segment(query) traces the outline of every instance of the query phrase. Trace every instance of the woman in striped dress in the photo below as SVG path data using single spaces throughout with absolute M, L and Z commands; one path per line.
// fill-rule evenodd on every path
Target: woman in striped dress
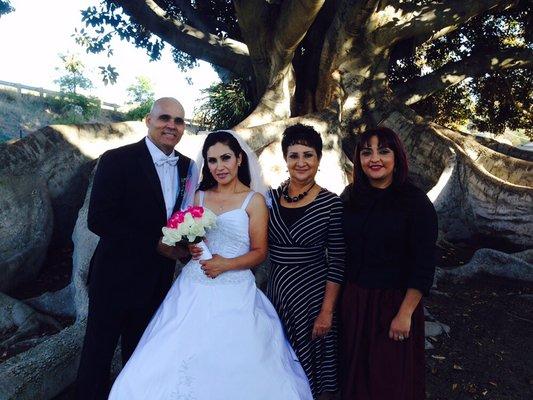
M 315 399 L 328 399 L 338 391 L 337 330 L 336 302 L 343 279 L 345 250 L 341 224 L 342 204 L 338 196 L 318 186 L 315 180 L 322 152 L 322 142 L 320 136 L 312 127 L 298 124 L 286 129 L 283 135 L 282 149 L 291 178 L 277 189 L 271 191 L 272 201 L 269 226 L 269 244 L 271 267 L 268 283 L 267 294 L 277 311 L 284 325 L 287 336 L 297 355 L 308 377 Z

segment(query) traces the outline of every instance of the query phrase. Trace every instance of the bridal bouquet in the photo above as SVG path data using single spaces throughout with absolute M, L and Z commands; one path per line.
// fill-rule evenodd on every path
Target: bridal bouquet
M 178 211 L 173 214 L 168 221 L 166 226 L 162 228 L 163 237 L 162 242 L 167 245 L 173 246 L 177 243 L 196 244 L 203 249 L 202 259 L 208 259 L 212 257 L 204 242 L 202 240 L 206 233 L 206 229 L 214 227 L 216 223 L 216 215 L 208 209 L 200 206 L 195 206 L 187 208 L 183 211 Z

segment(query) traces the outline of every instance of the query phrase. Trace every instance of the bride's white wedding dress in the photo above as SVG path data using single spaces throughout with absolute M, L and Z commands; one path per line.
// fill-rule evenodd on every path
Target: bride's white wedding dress
M 111 400 L 158 400 L 313 400 L 306 376 L 294 352 L 285 338 L 281 323 L 273 306 L 262 292 L 256 288 L 254 277 L 250 270 L 227 271 L 214 279 L 206 277 L 197 261 L 191 260 L 183 269 L 147 328 L 134 353 L 114 383 L 110 396 Z M 249 219 L 245 210 L 252 196 L 251 191 L 240 208 L 223 213 L 217 217 L 217 226 L 207 233 L 207 243 L 211 252 L 231 259 L 249 252 Z M 200 192 L 200 203 L 203 203 L 204 192 Z

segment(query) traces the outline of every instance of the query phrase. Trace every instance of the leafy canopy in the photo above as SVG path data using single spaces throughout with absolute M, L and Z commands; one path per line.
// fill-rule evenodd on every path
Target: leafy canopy
M 531 131 L 533 107 L 532 98 L 533 76 L 530 69 L 519 68 L 487 71 L 471 79 L 467 79 L 455 86 L 449 87 L 414 105 L 416 111 L 444 125 L 461 126 L 468 124 L 474 129 L 500 134 L 507 128 L 512 130 L 525 129 L 529 136 L 533 136 Z M 533 47 L 531 38 L 533 25 L 531 15 L 531 7 L 528 3 L 519 8 L 498 14 L 482 15 L 465 24 L 455 31 L 434 41 L 416 46 L 410 51 L 406 51 L 392 63 L 390 78 L 393 86 L 432 72 L 451 62 L 459 62 L 470 57 L 498 54 L 510 49 L 524 49 Z
M 4 15 L 2 14 L 7 14 L 13 11 L 14 11 L 14 9 L 10 3 L 10 1 L 8 0 L 0 0 L 0 16 Z
M 416 111 L 445 125 L 462 126 L 466 124 L 481 131 L 487 130 L 496 133 L 501 133 L 507 129 L 530 129 L 532 110 L 531 98 L 532 76 L 529 69 L 504 69 L 500 70 L 489 70 L 438 92 L 413 106 Z M 530 2 L 524 1 L 510 11 L 481 15 L 447 35 L 429 43 L 418 43 L 416 38 L 410 38 L 407 43 L 399 44 L 389 67 L 389 80 L 392 87 L 432 72 L 451 62 L 461 61 L 480 54 L 496 54 L 506 49 L 532 48 L 532 23 Z M 158 60 L 165 45 L 163 41 L 154 35 L 137 21 L 132 20 L 111 0 L 103 0 L 100 5 L 82 10 L 82 17 L 85 27 L 75 32 L 78 43 L 84 44 L 89 52 L 98 53 L 103 51 L 112 56 L 111 38 L 118 37 L 146 50 L 151 60 Z M 157 0 L 157 4 L 165 10 L 167 15 L 197 28 L 208 27 L 210 33 L 222 38 L 229 37 L 243 42 L 236 17 L 233 2 L 229 0 L 197 0 L 191 1 Z M 306 59 L 302 54 L 310 54 L 317 41 L 302 41 L 296 52 L 293 66 L 297 77 L 305 75 Z M 218 99 L 228 95 L 228 88 L 236 89 L 230 78 L 222 85 L 212 86 L 206 93 L 209 104 L 214 107 L 227 106 Z M 194 57 L 177 49 L 172 50 L 178 68 L 184 71 L 197 65 Z M 246 96 L 252 96 L 241 80 L 238 85 Z M 309 80 L 304 86 L 312 88 L 317 83 Z M 430 2 L 421 0 L 416 3 L 422 5 Z M 297 87 L 297 98 L 302 89 Z M 204 115 L 211 115 L 203 108 Z M 228 112 L 221 109 L 222 115 Z

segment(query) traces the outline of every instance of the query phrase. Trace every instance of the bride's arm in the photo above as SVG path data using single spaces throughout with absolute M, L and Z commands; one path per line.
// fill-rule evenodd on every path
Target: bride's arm
M 249 216 L 250 251 L 244 255 L 234 258 L 225 258 L 219 255 L 214 255 L 211 260 L 200 261 L 207 276 L 215 277 L 224 272 L 231 270 L 247 269 L 258 265 L 266 259 L 267 252 L 268 230 L 268 221 L 269 215 L 264 198 L 261 194 L 256 193 L 252 198 L 246 210 Z

